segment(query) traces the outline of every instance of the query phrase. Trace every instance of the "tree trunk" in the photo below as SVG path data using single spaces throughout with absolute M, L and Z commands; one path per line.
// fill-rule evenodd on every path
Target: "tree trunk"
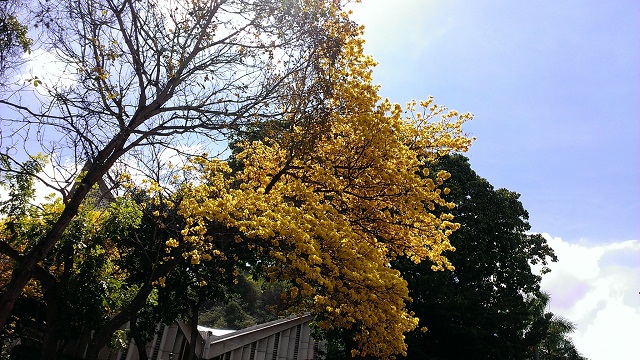
M 191 332 L 190 336 L 189 349 L 186 360 L 195 360 L 199 358 L 196 353 L 198 338 L 198 329 L 197 329 L 199 314 L 199 309 L 200 305 L 197 301 L 192 304 L 191 311 L 190 324 Z
M 95 332 L 88 346 L 86 359 L 97 359 L 100 351 L 109 341 L 114 333 L 123 325 L 132 318 L 145 303 L 153 288 L 152 283 L 145 283 L 136 296 L 128 306 L 124 308 L 117 314 L 110 319 L 105 326 Z
M 50 325 L 47 323 L 45 328 L 45 332 L 42 341 L 42 345 L 40 359 L 43 360 L 56 360 L 58 353 L 58 338 L 57 333 L 55 330 L 55 324 Z M 49 316 L 46 317 L 49 319 Z
M 148 356 L 146 350 L 146 342 L 142 338 L 137 325 L 137 315 L 131 319 L 130 324 L 130 328 L 131 332 L 138 354 L 138 360 L 148 360 Z
M 40 359 L 44 360 L 55 359 L 57 355 L 59 335 L 56 330 L 57 320 L 59 315 L 58 306 L 59 289 L 62 287 L 55 277 L 41 267 L 37 265 L 34 269 L 34 276 L 42 288 L 43 292 L 43 296 L 46 306 L 45 327 L 43 337 L 41 340 L 42 345 Z M 0 252 L 17 262 L 20 261 L 20 254 L 7 243 L 0 240 Z M 62 281 L 68 279 L 68 277 L 63 277 Z
M 40 358 L 42 360 L 55 360 L 58 353 L 58 332 L 56 331 L 58 314 L 58 303 L 56 294 L 45 294 L 46 302 L 46 320 Z

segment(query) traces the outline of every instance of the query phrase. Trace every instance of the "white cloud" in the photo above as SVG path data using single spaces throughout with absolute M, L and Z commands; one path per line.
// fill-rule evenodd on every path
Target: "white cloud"
M 71 65 L 60 60 L 54 53 L 41 49 L 37 49 L 24 56 L 26 61 L 24 73 L 19 76 L 21 80 L 37 77 L 45 86 L 52 87 L 69 87 L 76 83 L 76 75 L 77 69 L 73 69 Z
M 640 352 L 640 343 L 637 339 L 640 327 L 640 241 L 634 240 L 595 245 L 569 243 L 544 233 L 545 238 L 554 249 L 559 258 L 559 262 L 551 265 L 552 272 L 542 277 L 542 289 L 551 294 L 550 311 L 566 317 L 577 324 L 577 330 L 572 336 L 577 349 L 591 360 L 606 360 L 610 359 L 623 360 L 637 359 Z

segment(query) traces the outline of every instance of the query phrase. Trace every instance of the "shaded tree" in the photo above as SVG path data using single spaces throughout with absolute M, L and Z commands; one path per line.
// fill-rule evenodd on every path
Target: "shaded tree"
M 89 358 L 95 358 L 100 350 L 111 340 L 114 333 L 127 322 L 131 323 L 132 332 L 137 344 L 145 344 L 158 323 L 171 323 L 181 316 L 191 317 L 193 326 L 197 325 L 197 310 L 202 301 L 215 299 L 225 295 L 235 276 L 237 266 L 251 259 L 237 255 L 250 253 L 232 239 L 235 232 L 226 237 L 222 231 L 211 231 L 220 237 L 218 241 L 209 243 L 226 253 L 230 258 L 196 262 L 181 255 L 190 249 L 184 246 L 167 246 L 172 237 L 178 237 L 182 224 L 180 218 L 167 207 L 167 199 L 161 201 L 144 193 L 133 191 L 133 195 L 114 199 L 105 209 L 84 205 L 65 232 L 61 240 L 38 267 L 34 282 L 30 283 L 21 297 L 7 332 L 2 334 L 3 347 L 16 339 L 34 339 L 43 359 L 52 359 L 60 357 L 69 341 L 81 341 L 84 334 L 93 333 L 87 352 Z M 9 183 L 22 192 L 10 191 L 16 201 L 6 201 L 4 209 L 13 210 L 0 220 L 0 236 L 2 240 L 2 277 L 0 288 L 4 288 L 10 279 L 6 277 L 20 259 L 20 250 L 28 249 L 54 222 L 63 207 L 59 200 L 43 204 L 39 207 L 23 206 L 23 200 L 30 197 L 32 183 L 21 177 L 9 176 Z
M 414 301 L 409 306 L 421 320 L 420 324 L 429 330 L 425 332 L 415 331 L 408 334 L 409 358 L 418 359 L 523 359 L 529 356 L 531 332 L 544 330 L 531 328 L 531 303 L 541 296 L 539 285 L 541 277 L 532 271 L 531 264 L 546 264 L 548 260 L 557 261 L 556 256 L 541 235 L 527 233 L 530 227 L 527 221 L 528 214 L 518 199 L 519 195 L 505 189 L 496 189 L 472 170 L 467 159 L 460 155 L 452 155 L 443 158 L 431 165 L 429 169 L 445 169 L 452 175 L 447 183 L 446 198 L 457 205 L 451 212 L 461 227 L 450 236 L 451 243 L 457 250 L 447 255 L 455 267 L 453 271 L 433 272 L 429 262 L 416 264 L 402 260 L 394 264 L 409 283 L 410 295 Z

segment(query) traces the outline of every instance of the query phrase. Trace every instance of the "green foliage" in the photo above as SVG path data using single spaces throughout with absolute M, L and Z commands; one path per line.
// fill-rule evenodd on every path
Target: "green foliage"
M 64 290 L 64 294 L 61 298 L 60 311 L 65 315 L 60 317 L 58 331 L 66 333 L 70 339 L 78 338 L 87 330 L 99 327 L 109 315 L 105 306 L 106 301 L 105 297 L 110 293 L 106 281 L 108 257 L 100 246 L 96 246 L 87 251 L 82 251 L 82 255 L 76 254 L 78 258 L 82 257 L 82 260 L 77 259 L 68 283 Z
M 452 212 L 461 227 L 449 237 L 456 251 L 447 255 L 455 267 L 454 271 L 433 272 L 429 263 L 425 262 L 418 264 L 400 260 L 394 264 L 401 272 L 409 284 L 410 294 L 413 300 L 409 307 L 421 319 L 420 326 L 426 327 L 428 332 L 415 331 L 407 334 L 408 359 L 525 359 L 531 356 L 531 348 L 536 342 L 532 338 L 545 336 L 545 328 L 532 326 L 533 316 L 532 303 L 540 297 L 540 276 L 532 272 L 531 264 L 546 265 L 549 260 L 556 261 L 556 256 L 543 237 L 529 233 L 528 214 L 519 200 L 519 195 L 506 189 L 494 189 L 489 182 L 476 174 L 471 168 L 466 158 L 460 155 L 454 155 L 443 158 L 430 169 L 432 174 L 442 169 L 452 173 L 446 184 L 451 190 L 446 199 L 457 204 Z
M 238 297 L 233 297 L 225 303 L 214 307 L 213 308 L 202 313 L 200 319 L 200 324 L 208 327 L 222 329 L 231 329 L 236 330 L 256 325 L 257 323 L 255 319 L 244 310 L 241 304 L 246 304 Z
M 28 35 L 28 27 L 19 20 L 16 15 L 25 11 L 20 0 L 5 0 L 0 3 L 0 80 L 4 77 L 6 71 L 16 66 L 20 58 L 23 53 L 30 53 L 33 41 Z
M 210 327 L 225 329 L 239 329 L 267 322 L 278 318 L 284 311 L 285 305 L 282 299 L 282 294 L 288 284 L 281 282 L 270 282 L 260 278 L 256 281 L 256 276 L 251 276 L 243 273 L 230 288 L 227 297 L 222 301 L 207 305 L 200 318 L 200 324 Z
M 137 203 L 132 199 L 128 197 L 122 197 L 117 199 L 108 205 L 108 210 L 110 214 L 110 221 L 105 222 L 107 227 L 111 227 L 111 231 L 119 232 L 125 235 L 128 235 L 130 231 L 136 231 L 141 225 L 143 215 L 143 211 L 141 204 Z
M 32 207 L 31 203 L 35 196 L 34 179 L 34 174 L 40 173 L 47 162 L 46 156 L 39 154 L 31 157 L 23 163 L 19 164 L 12 163 L 9 157 L 0 154 L 0 168 L 5 170 L 0 175 L 0 183 L 8 192 L 8 199 L 0 202 L 0 214 L 5 214 L 14 217 L 18 217 L 27 215 Z
M 27 26 L 20 23 L 14 14 L 1 14 L 3 15 L 0 19 L 0 51 L 5 51 L 13 47 L 19 47 L 25 52 L 30 52 L 30 47 L 33 41 L 28 36 L 28 30 Z

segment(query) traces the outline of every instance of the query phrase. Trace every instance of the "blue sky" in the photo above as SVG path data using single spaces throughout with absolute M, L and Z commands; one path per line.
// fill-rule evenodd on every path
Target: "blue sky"
M 456 110 L 473 113 L 476 117 L 465 129 L 477 138 L 468 155 L 474 170 L 495 186 L 518 192 L 529 214 L 533 232 L 542 232 L 561 258 L 541 284 L 552 296 L 551 310 L 574 321 L 578 328 L 573 337 L 578 349 L 591 360 L 636 359 L 640 346 L 635 336 L 640 328 L 640 114 L 640 2 L 628 0 L 597 1 L 429 0 L 364 0 L 352 6 L 354 20 L 365 25 L 366 50 L 380 63 L 374 73 L 374 81 L 382 85 L 382 95 L 400 103 L 433 95 L 438 102 Z
M 382 85 L 382 95 L 398 102 L 434 95 L 437 101 L 455 109 L 474 113 L 475 118 L 466 128 L 477 140 L 468 155 L 475 170 L 497 187 L 504 187 L 522 194 L 522 200 L 530 214 L 533 231 L 557 234 L 567 240 L 597 243 L 640 238 L 640 45 L 640 3 L 632 1 L 442 1 L 415 0 L 393 1 L 365 0 L 353 6 L 355 19 L 366 26 L 367 51 L 380 63 L 374 74 L 374 80 Z

